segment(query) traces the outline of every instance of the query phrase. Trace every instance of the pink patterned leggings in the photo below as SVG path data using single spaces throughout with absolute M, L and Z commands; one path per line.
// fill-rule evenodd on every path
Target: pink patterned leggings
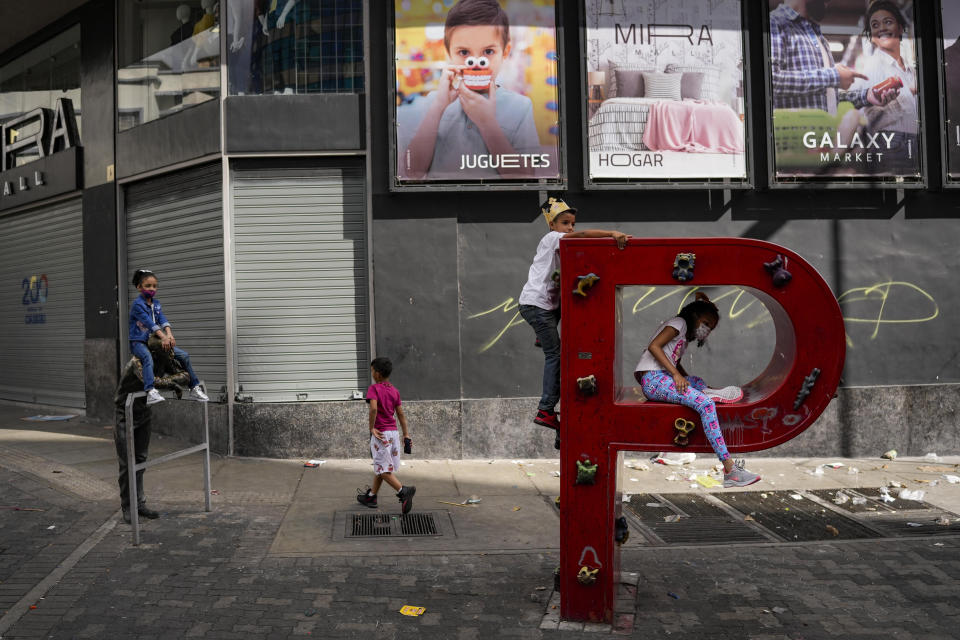
M 694 376 L 688 377 L 689 386 L 684 394 L 679 393 L 671 375 L 661 370 L 646 371 L 639 379 L 643 392 L 648 399 L 652 400 L 684 405 L 695 410 L 700 416 L 704 432 L 711 446 L 721 461 L 728 459 L 730 456 L 720 429 L 714 402 L 701 391 L 706 388 L 706 384 L 701 378 Z

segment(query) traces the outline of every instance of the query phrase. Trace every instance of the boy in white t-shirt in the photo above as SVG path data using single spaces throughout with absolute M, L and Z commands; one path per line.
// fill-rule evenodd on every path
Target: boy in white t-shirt
M 557 430 L 559 429 L 559 416 L 555 410 L 560 394 L 560 340 L 558 328 L 560 319 L 560 303 L 559 278 L 555 276 L 559 268 L 558 250 L 560 238 L 598 238 L 613 237 L 620 249 L 624 249 L 630 236 L 618 231 L 594 230 L 574 231 L 576 210 L 559 197 L 551 197 L 541 205 L 541 210 L 551 230 L 540 241 L 525 284 L 519 298 L 519 311 L 524 320 L 533 327 L 545 358 L 542 394 L 534 423 Z

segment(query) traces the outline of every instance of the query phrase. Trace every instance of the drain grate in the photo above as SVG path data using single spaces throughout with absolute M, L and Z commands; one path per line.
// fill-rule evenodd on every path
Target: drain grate
M 367 537 L 420 537 L 441 536 L 442 534 L 434 518 L 434 514 L 429 512 L 404 515 L 380 513 L 369 514 L 363 513 L 351 513 L 346 519 L 346 537 L 350 538 Z
M 837 494 L 841 493 L 847 496 L 847 500 L 841 504 L 836 507 L 851 514 L 868 515 L 880 513 L 885 514 L 896 513 L 896 509 L 879 499 L 879 489 L 860 489 L 838 488 L 836 489 L 821 489 L 808 491 L 824 501 L 830 502 L 836 505 Z M 854 503 L 855 498 L 859 504 Z
M 933 511 L 908 516 L 904 514 L 891 515 L 873 518 L 870 521 L 872 525 L 891 537 L 935 536 L 940 535 L 957 535 L 960 531 L 960 521 L 954 513 Z
M 436 524 L 431 513 L 417 513 L 403 516 L 399 519 L 402 535 L 409 536 L 434 536 L 439 535 Z
M 351 532 L 347 535 L 354 537 L 387 536 L 392 535 L 391 518 L 395 517 L 388 514 L 354 514 L 351 520 Z
M 803 496 L 795 491 L 770 491 L 768 492 L 740 492 L 724 494 L 714 494 L 717 498 L 744 514 L 748 514 L 760 525 L 775 533 L 786 541 L 818 541 L 838 539 L 860 539 L 882 537 L 877 533 L 853 519 L 825 507 Z
M 735 517 L 703 495 L 693 494 L 636 494 L 624 506 L 638 517 L 647 535 L 668 545 L 743 543 L 767 542 L 771 539 L 744 521 L 742 517 Z
M 701 545 L 740 543 L 848 540 L 925 536 L 955 536 L 960 534 L 960 515 L 942 509 L 928 503 L 898 499 L 892 503 L 881 502 L 879 488 L 845 488 L 804 491 L 763 491 L 666 494 L 634 494 L 622 505 L 632 528 L 637 530 L 653 545 Z M 839 490 L 849 497 L 841 506 L 835 503 Z

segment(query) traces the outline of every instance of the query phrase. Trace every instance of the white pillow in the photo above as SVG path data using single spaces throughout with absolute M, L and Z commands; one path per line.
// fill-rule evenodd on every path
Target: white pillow
M 664 99 L 681 101 L 681 86 L 682 74 L 675 73 L 671 74 L 652 72 L 643 72 L 645 91 L 644 97 L 651 99 Z

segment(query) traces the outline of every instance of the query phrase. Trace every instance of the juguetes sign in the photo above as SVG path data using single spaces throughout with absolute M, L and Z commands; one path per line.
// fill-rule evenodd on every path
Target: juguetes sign
M 465 184 L 482 182 L 555 180 L 560 178 L 558 67 L 556 40 L 556 11 L 553 0 L 459 0 L 433 3 L 394 0 L 396 97 L 395 116 L 395 186 L 442 182 Z

